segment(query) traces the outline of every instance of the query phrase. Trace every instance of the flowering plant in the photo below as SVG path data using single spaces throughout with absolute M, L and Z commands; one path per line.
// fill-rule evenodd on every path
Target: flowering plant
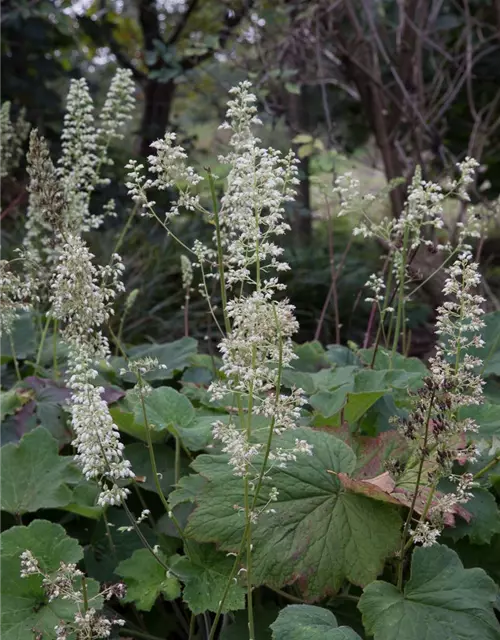
M 6 637 L 97 639 L 117 635 L 154 640 L 166 624 L 175 638 L 263 638 L 288 639 L 373 637 L 377 640 L 500 637 L 494 606 L 498 596 L 498 571 L 493 557 L 500 538 L 500 514 L 497 503 L 500 434 L 494 385 L 498 375 L 498 313 L 485 313 L 480 271 L 469 242 L 481 231 L 474 216 L 452 242 L 443 235 L 442 188 L 415 175 L 400 219 L 374 223 L 367 213 L 356 230 L 382 239 L 388 252 L 385 270 L 370 277 L 371 327 L 364 348 L 292 342 L 299 327 L 281 275 L 289 269 L 279 238 L 289 230 L 286 209 L 298 180 L 295 157 L 264 147 L 255 132 L 261 123 L 249 82 L 243 82 L 231 91 L 224 128 L 229 132 L 229 152 L 219 160 L 229 167 L 223 185 L 210 170 L 196 171 L 172 132 L 153 143 L 148 162 L 129 161 L 126 187 L 134 203 L 131 216 L 139 212 L 182 246 L 183 338 L 170 343 L 127 346 L 121 336 L 127 312 L 141 300 L 136 289 L 122 299 L 124 266 L 119 255 L 123 233 L 105 265 L 97 265 L 86 238 L 114 208 L 95 215 L 91 196 L 103 180 L 99 171 L 110 161 L 109 146 L 120 134 L 132 111 L 130 74 L 120 72 L 113 81 L 96 126 L 87 85 L 79 80 L 70 87 L 61 158 L 54 164 L 45 141 L 33 130 L 28 155 L 30 201 L 26 217 L 26 237 L 18 260 L 1 264 L 2 358 L 10 388 L 2 391 L 3 434 L 1 507 L 9 519 L 2 535 L 2 623 Z M 442 255 L 445 300 L 436 313 L 436 351 L 427 364 L 404 355 L 410 338 L 404 308 L 416 288 L 411 265 L 418 249 L 431 246 Z M 206 353 L 189 334 L 189 302 L 201 295 L 219 335 L 218 354 Z M 187 243 L 177 235 L 175 220 L 186 210 L 204 217 L 213 228 L 212 243 Z M 351 175 L 338 178 L 333 191 L 341 200 L 341 215 L 370 204 Z M 476 163 L 466 158 L 449 190 L 465 200 Z M 154 191 L 176 192 L 166 212 L 153 199 Z M 19 141 L 25 125 L 13 126 L 6 108 L 1 123 Z M 116 308 L 122 313 L 118 335 L 108 323 Z

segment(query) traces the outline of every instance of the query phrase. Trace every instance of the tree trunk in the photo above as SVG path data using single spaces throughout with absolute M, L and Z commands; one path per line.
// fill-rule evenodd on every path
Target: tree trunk
M 163 137 L 169 125 L 176 85 L 173 81 L 165 82 L 160 82 L 156 79 L 148 79 L 145 87 L 144 96 L 144 107 L 140 132 L 140 154 L 145 157 L 151 154 L 150 146 L 153 141 Z

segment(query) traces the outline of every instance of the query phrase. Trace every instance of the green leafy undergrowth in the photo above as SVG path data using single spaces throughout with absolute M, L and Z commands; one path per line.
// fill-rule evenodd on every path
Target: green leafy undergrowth
M 408 389 L 417 389 L 426 370 L 422 362 L 396 355 L 392 370 L 389 353 L 379 350 L 372 369 L 365 368 L 373 353 L 311 343 L 295 347 L 299 358 L 283 374 L 284 388 L 302 387 L 310 399 L 301 419 L 302 428 L 281 435 L 275 446 L 291 448 L 298 437 L 313 445 L 313 456 L 301 455 L 285 468 L 273 468 L 255 506 L 259 516 L 252 528 L 252 577 L 257 640 L 354 640 L 371 635 L 376 640 L 464 640 L 469 637 L 500 638 L 493 608 L 500 580 L 498 553 L 500 534 L 498 465 L 494 461 L 500 442 L 499 414 L 494 403 L 464 409 L 460 416 L 476 419 L 480 429 L 469 437 L 479 449 L 478 461 L 465 469 L 479 475 L 471 501 L 448 522 L 440 540 L 445 544 L 415 550 L 401 591 L 393 584 L 403 522 L 410 500 L 387 470 L 396 461 L 408 467 L 408 444 L 388 420 L 407 411 Z M 216 640 L 246 640 L 248 633 L 245 557 L 234 564 L 244 530 L 244 487 L 211 435 L 214 420 L 229 421 L 229 397 L 210 404 L 207 388 L 214 376 L 212 358 L 197 353 L 196 342 L 184 339 L 168 345 L 142 345 L 136 352 L 160 357 L 169 368 L 149 377 L 153 387 L 144 399 L 147 419 L 131 375 L 119 376 L 120 359 L 112 359 L 113 369 L 103 366 L 104 396 L 122 436 L 136 478 L 129 481 L 128 514 L 121 508 L 97 506 L 98 484 L 86 481 L 67 453 L 71 435 L 65 403 L 70 390 L 49 378 L 29 376 L 2 395 L 2 511 L 33 524 L 9 528 L 2 536 L 2 629 L 7 640 L 33 640 L 33 628 L 51 640 L 58 620 L 71 620 L 76 607 L 59 599 L 49 603 L 37 578 L 20 579 L 20 554 L 28 547 L 50 572 L 57 569 L 60 561 L 77 563 L 87 574 L 91 593 L 97 594 L 98 585 L 124 580 L 129 590 L 119 604 L 119 613 L 133 631 L 138 610 L 148 633 L 162 637 L 162 621 L 169 619 L 168 629 L 181 634 L 176 610 L 195 616 L 195 636 L 206 632 L 223 597 L 224 622 L 217 629 Z M 151 466 L 147 424 L 152 439 L 160 489 L 185 532 L 181 537 L 160 499 Z M 269 418 L 255 415 L 252 429 L 259 443 L 268 434 Z M 234 424 L 242 429 L 246 416 L 230 415 Z M 129 516 L 136 518 L 146 509 L 136 533 Z M 66 528 L 38 519 L 41 515 L 62 522 Z M 305 604 L 288 605 L 285 592 Z M 268 502 L 271 487 L 278 489 L 277 501 Z M 406 468 L 400 477 L 412 488 Z M 456 485 L 440 486 L 439 491 L 453 491 Z

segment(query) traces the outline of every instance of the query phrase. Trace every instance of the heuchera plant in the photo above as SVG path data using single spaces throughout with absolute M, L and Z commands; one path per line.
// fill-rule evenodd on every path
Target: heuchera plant
M 338 215 L 358 215 L 354 235 L 379 238 L 388 253 L 383 267 L 366 282 L 372 311 L 364 348 L 292 342 L 299 327 L 279 274 L 289 270 L 280 239 L 289 229 L 286 210 L 298 182 L 295 155 L 265 148 L 255 133 L 260 123 L 250 82 L 232 88 L 224 128 L 229 131 L 229 152 L 218 160 L 229 168 L 224 179 L 188 166 L 186 153 L 170 132 L 154 143 L 146 164 L 130 160 L 126 185 L 133 202 L 129 222 L 138 212 L 165 230 L 185 250 L 181 260 L 185 337 L 175 342 L 129 346 L 121 340 L 127 311 L 141 300 L 137 289 L 122 298 L 124 265 L 118 253 L 126 235 L 121 232 L 107 264 L 97 265 L 87 235 L 115 211 L 112 201 L 97 215 L 92 200 L 114 140 L 120 137 L 134 107 L 132 74 L 119 70 L 97 117 L 85 80 L 71 82 L 60 157 L 54 164 L 45 141 L 33 129 L 28 151 L 29 196 L 25 239 L 16 260 L 1 263 L 2 364 L 6 381 L 2 396 L 2 509 L 7 517 L 2 539 L 2 625 L 5 638 L 143 638 L 312 640 L 316 638 L 393 640 L 500 639 L 497 613 L 500 547 L 498 496 L 500 412 L 493 382 L 500 374 L 499 313 L 485 314 L 480 272 L 469 241 L 484 233 L 478 209 L 471 206 L 454 239 L 448 237 L 443 211 L 444 199 L 457 195 L 466 203 L 477 163 L 466 157 L 446 188 L 422 179 L 418 168 L 408 189 L 407 203 L 398 220 L 372 219 L 368 209 L 375 196 L 362 196 L 359 183 L 349 173 L 337 178 L 331 196 L 340 199 Z M 446 271 L 445 302 L 437 311 L 437 348 L 427 365 L 406 355 L 411 338 L 406 319 L 406 307 L 419 288 L 411 264 L 423 246 L 443 256 L 436 273 Z M 200 294 L 218 332 L 218 354 L 207 355 L 189 334 L 189 301 Z M 2 156 L 8 169 L 18 163 L 28 130 L 23 118 L 12 123 L 7 105 L 2 110 Z M 213 230 L 212 244 L 187 244 L 177 233 L 176 219 L 185 211 L 204 217 Z M 161 211 L 152 196 L 163 191 L 174 194 L 168 211 Z M 108 323 L 117 306 L 122 317 L 117 335 Z

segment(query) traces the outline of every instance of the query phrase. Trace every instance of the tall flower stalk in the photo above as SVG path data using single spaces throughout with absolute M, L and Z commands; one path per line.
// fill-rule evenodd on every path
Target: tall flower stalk
M 412 543 L 420 543 L 427 547 L 436 541 L 449 515 L 453 513 L 457 506 L 467 502 L 471 496 L 470 490 L 473 486 L 473 476 L 467 473 L 457 476 L 453 472 L 454 463 L 474 462 L 477 454 L 475 445 L 468 443 L 469 434 L 477 432 L 477 425 L 472 418 L 461 419 L 459 411 L 463 407 L 480 404 L 483 400 L 483 381 L 477 372 L 482 362 L 469 351 L 484 346 L 479 333 L 484 325 L 482 319 L 484 299 L 476 293 L 480 280 L 477 265 L 469 252 L 463 252 L 448 270 L 444 293 L 451 298 L 438 309 L 436 332 L 439 338 L 436 354 L 430 361 L 430 372 L 414 400 L 413 408 L 408 417 L 396 421 L 401 432 L 408 440 L 413 453 L 414 466 L 410 476 L 414 482 L 413 496 L 402 537 L 398 583 L 402 585 L 402 577 L 404 553 Z M 454 492 L 441 495 L 436 494 L 439 481 L 446 476 L 458 485 Z M 418 498 L 425 504 L 416 523 L 412 525 L 415 515 L 414 511 Z
M 214 222 L 213 249 L 197 241 L 192 248 L 202 275 L 202 291 L 215 315 L 206 283 L 210 277 L 219 280 L 224 332 L 219 345 L 223 363 L 221 369 L 223 376 L 211 384 L 209 391 L 214 402 L 225 398 L 234 408 L 229 423 L 215 421 L 212 434 L 228 457 L 228 463 L 243 483 L 243 504 L 237 506 L 245 520 L 244 533 L 228 584 L 232 582 L 243 559 L 247 584 L 249 637 L 255 639 L 252 594 L 252 530 L 261 514 L 277 497 L 277 489 L 270 484 L 269 471 L 276 466 L 283 467 L 295 460 L 298 454 L 312 454 L 308 442 L 297 439 L 293 448 L 280 447 L 275 441 L 277 436 L 297 426 L 304 399 L 301 389 L 293 389 L 288 395 L 281 391 L 282 370 L 295 358 L 291 340 L 298 328 L 293 306 L 275 294 L 285 289 L 277 276 L 290 268 L 282 258 L 283 250 L 275 240 L 290 229 L 284 217 L 286 202 L 292 200 L 297 179 L 296 161 L 292 153 L 283 157 L 279 151 L 262 147 L 252 128 L 260 124 L 250 83 L 244 82 L 231 90 L 226 122 L 221 127 L 230 131 L 230 152 L 219 160 L 230 167 L 223 197 L 217 201 L 214 176 L 208 172 L 212 212 L 205 209 L 196 190 L 203 178 L 186 165 L 186 154 L 182 147 L 174 145 L 175 135 L 168 132 L 163 139 L 152 144 L 157 153 L 148 158 L 149 167 L 155 178 L 146 177 L 144 167 L 132 161 L 127 165 L 129 193 L 142 208 L 144 213 L 158 220 L 173 237 L 169 224 L 181 207 L 202 213 Z M 163 219 L 156 212 L 148 193 L 151 188 L 166 189 L 177 185 L 178 197 Z M 223 597 L 209 637 L 214 637 L 224 601 Z M 267 418 L 267 428 L 256 428 L 255 416 Z M 268 494 L 259 500 L 264 491 Z
M 109 344 L 101 329 L 113 312 L 112 305 L 117 294 L 124 290 L 121 279 L 124 268 L 119 256 L 114 254 L 106 267 L 96 266 L 82 234 L 101 225 L 105 216 L 113 213 L 114 207 L 108 203 L 97 215 L 90 210 L 91 197 L 96 187 L 108 183 L 100 174 L 102 166 L 112 163 L 108 153 L 110 142 L 123 137 L 123 125 L 131 118 L 134 105 L 134 85 L 130 71 L 118 70 L 113 79 L 100 116 L 96 119 L 93 103 L 85 79 L 71 81 L 62 136 L 62 153 L 57 163 L 53 163 L 46 143 L 36 130 L 32 131 L 28 156 L 29 190 L 30 196 L 27 216 L 24 254 L 27 259 L 26 279 L 37 292 L 46 320 L 42 330 L 36 365 L 38 365 L 50 323 L 54 322 L 68 348 L 68 385 L 72 392 L 70 407 L 75 435 L 76 458 L 86 478 L 97 481 L 102 489 L 97 501 L 102 506 L 122 504 L 129 492 L 123 482 L 133 476 L 129 462 L 123 459 L 123 445 L 106 403 L 102 397 L 103 388 L 95 385 L 98 363 L 110 355 Z M 58 358 L 54 352 L 54 364 Z

